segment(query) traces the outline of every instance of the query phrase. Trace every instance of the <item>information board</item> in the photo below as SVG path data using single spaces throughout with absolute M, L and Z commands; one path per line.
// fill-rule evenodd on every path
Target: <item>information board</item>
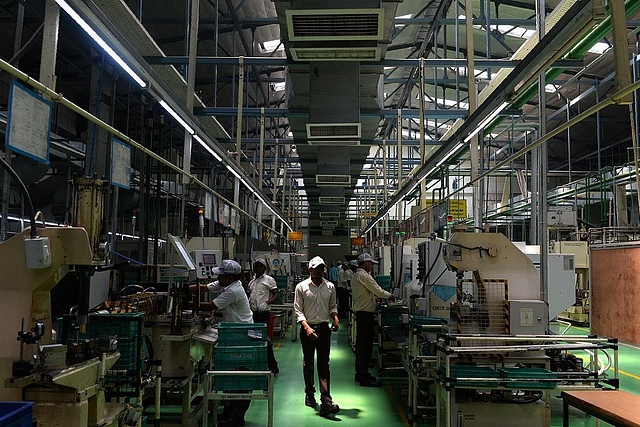
M 5 143 L 11 150 L 44 163 L 49 163 L 49 151 L 50 129 L 52 110 L 52 103 L 42 98 L 35 93 L 13 80 L 10 88 L 8 112 L 8 122 Z
M 110 178 L 111 184 L 122 188 L 129 189 L 131 180 L 131 150 L 130 146 L 113 137 L 111 147 L 111 176 Z

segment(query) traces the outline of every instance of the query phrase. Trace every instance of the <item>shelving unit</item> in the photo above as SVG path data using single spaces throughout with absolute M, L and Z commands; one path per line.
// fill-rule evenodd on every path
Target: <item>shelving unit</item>
M 577 336 L 513 336 L 491 335 L 483 336 L 461 335 L 441 335 L 438 341 L 437 356 L 437 426 L 444 427 L 498 425 L 505 420 L 511 420 L 509 426 L 546 427 L 550 426 L 550 398 L 552 390 L 608 388 L 617 389 L 619 385 L 617 362 L 618 340 L 605 338 Z M 584 372 L 551 371 L 551 359 L 546 353 L 551 351 L 572 352 L 584 351 L 589 361 L 584 366 Z M 613 351 L 613 357 L 606 355 L 610 363 L 606 371 L 599 371 L 599 356 L 609 350 Z

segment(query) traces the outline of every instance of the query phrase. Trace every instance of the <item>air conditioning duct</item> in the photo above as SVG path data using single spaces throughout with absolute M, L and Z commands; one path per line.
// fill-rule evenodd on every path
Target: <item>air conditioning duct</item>
M 319 214 L 320 218 L 340 218 L 340 212 L 336 211 L 334 212 L 320 212 Z
M 345 204 L 346 200 L 346 198 L 345 197 L 323 196 L 319 196 L 319 202 L 320 204 L 333 205 L 341 205 Z
M 336 220 L 331 220 L 329 221 L 322 221 L 320 222 L 322 227 L 327 229 L 334 228 L 338 226 L 338 221 Z
M 324 185 L 329 186 L 351 186 L 351 175 L 321 174 L 316 174 L 316 184 L 320 186 Z
M 359 140 L 361 136 L 361 123 L 307 123 L 306 127 L 307 129 L 307 136 L 308 140 L 331 140 L 348 139 Z
M 292 47 L 290 50 L 293 61 L 379 61 L 381 56 L 381 52 L 380 48 L 376 46 L 370 47 L 352 47 L 330 48 L 325 48 L 319 47 L 315 48 L 299 47 Z
M 286 17 L 289 41 L 297 41 L 374 40 L 384 40 L 384 9 L 304 9 L 302 10 L 286 10 Z

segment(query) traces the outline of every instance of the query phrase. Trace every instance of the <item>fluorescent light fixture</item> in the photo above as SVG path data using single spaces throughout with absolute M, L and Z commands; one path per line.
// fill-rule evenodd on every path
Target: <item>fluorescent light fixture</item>
M 138 74 L 134 72 L 116 52 L 100 37 L 86 21 L 80 17 L 70 5 L 63 0 L 55 0 L 56 2 L 99 46 L 103 48 L 106 53 L 142 88 L 146 88 L 148 85 Z
M 240 174 L 231 167 L 232 166 L 226 165 L 227 169 L 236 177 L 239 179 L 241 179 L 241 178 Z
M 437 163 L 436 162 L 436 167 L 439 167 L 447 161 L 461 148 L 464 144 L 460 142 L 451 150 Z
M 193 138 L 203 146 L 213 157 L 219 161 L 222 161 L 222 158 L 207 144 L 205 142 L 200 136 L 196 134 L 197 135 L 193 135 Z
M 339 243 L 318 243 L 317 246 L 320 247 L 339 247 L 342 245 Z
M 503 102 L 501 105 L 482 121 L 464 140 L 465 143 L 469 142 L 472 138 L 484 128 L 500 114 L 509 104 L 508 102 Z
M 195 131 L 188 125 L 186 121 L 175 112 L 164 100 L 160 100 L 159 102 L 162 107 L 183 127 L 186 131 L 192 135 L 195 135 Z

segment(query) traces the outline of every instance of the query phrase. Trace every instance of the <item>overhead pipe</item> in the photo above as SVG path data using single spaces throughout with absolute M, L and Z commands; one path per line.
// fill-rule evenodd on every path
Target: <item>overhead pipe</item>
M 53 102 L 60 103 L 89 121 L 96 124 L 110 133 L 115 137 L 128 144 L 143 154 L 160 162 L 181 176 L 186 177 L 191 184 L 199 186 L 237 210 L 237 211 L 250 218 L 255 219 L 252 215 L 229 200 L 207 185 L 192 174 L 185 171 L 180 167 L 165 159 L 99 118 L 86 111 L 59 93 L 41 83 L 7 62 L 7 61 L 0 59 L 0 69 L 5 71 L 27 85 L 32 87 L 37 91 L 48 97 Z

